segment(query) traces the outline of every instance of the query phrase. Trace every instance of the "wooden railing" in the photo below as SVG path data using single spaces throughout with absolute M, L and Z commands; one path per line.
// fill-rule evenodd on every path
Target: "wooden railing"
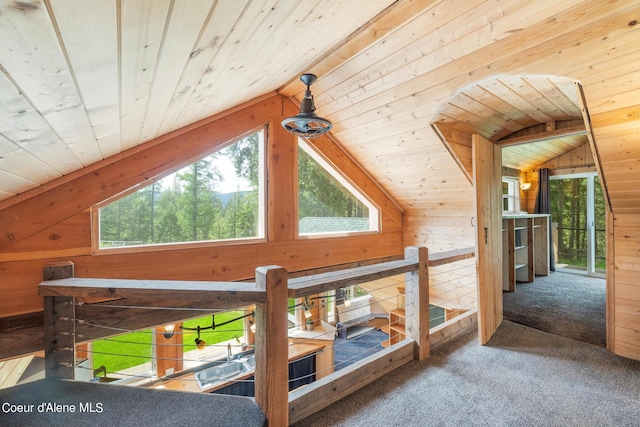
M 73 278 L 73 264 L 65 263 L 49 266 L 51 280 L 39 284 L 39 293 L 44 297 L 45 313 L 45 364 L 47 377 L 74 379 L 76 342 L 96 339 L 109 335 L 108 328 L 142 329 L 180 320 L 185 315 L 179 308 L 201 309 L 205 315 L 210 310 L 252 305 L 256 306 L 255 379 L 255 400 L 265 413 L 270 425 L 284 426 L 299 420 L 323 408 L 415 358 L 421 360 L 429 356 L 429 266 L 472 257 L 473 250 L 454 251 L 429 258 L 427 248 L 409 247 L 405 250 L 405 259 L 290 279 L 285 268 L 270 266 L 257 268 L 255 282 L 199 282 L 143 280 L 85 279 Z M 299 298 L 392 276 L 405 273 L 406 301 L 406 339 L 362 360 L 357 364 L 327 375 L 303 388 L 288 392 L 288 331 L 287 310 L 288 298 Z M 113 304 L 82 304 L 83 298 L 118 299 L 118 305 L 131 308 L 125 314 L 113 310 Z

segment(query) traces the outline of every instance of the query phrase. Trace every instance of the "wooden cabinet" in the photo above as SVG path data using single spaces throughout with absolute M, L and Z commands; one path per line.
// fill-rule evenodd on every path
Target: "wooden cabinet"
M 536 275 L 549 275 L 549 215 L 539 214 L 532 215 L 521 215 L 503 216 L 502 223 L 503 249 L 503 290 L 511 292 L 515 291 L 517 282 L 533 282 Z

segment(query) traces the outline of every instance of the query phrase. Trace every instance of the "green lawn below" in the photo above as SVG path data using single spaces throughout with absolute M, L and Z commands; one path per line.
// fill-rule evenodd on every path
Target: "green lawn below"
M 93 369 L 104 366 L 109 374 L 152 361 L 152 341 L 153 331 L 149 329 L 125 334 L 107 339 L 93 341 Z M 234 339 L 242 340 L 244 321 L 240 319 L 229 324 L 217 327 L 213 330 L 202 330 L 199 337 L 209 345 Z M 175 333 L 183 333 L 183 352 L 191 351 L 196 348 L 194 340 L 197 336 L 197 331 L 182 331 L 177 328 Z M 212 326 L 212 315 L 200 318 L 184 321 L 183 326 L 188 328 L 207 327 Z M 215 315 L 215 322 L 219 324 L 243 315 L 244 311 L 231 311 Z

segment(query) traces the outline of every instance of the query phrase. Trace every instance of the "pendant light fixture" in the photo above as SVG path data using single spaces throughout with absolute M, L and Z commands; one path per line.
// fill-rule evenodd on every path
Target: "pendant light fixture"
M 200 339 L 200 330 L 201 330 L 200 326 L 197 326 L 197 337 L 194 341 L 198 350 L 202 350 L 206 347 L 206 343 L 204 340 Z
M 285 129 L 295 135 L 303 137 L 311 138 L 319 136 L 329 131 L 332 127 L 332 122 L 318 116 L 314 113 L 315 109 L 313 97 L 310 90 L 310 86 L 318 79 L 314 74 L 304 74 L 299 78 L 306 86 L 305 94 L 300 107 L 300 112 L 295 116 L 283 120 L 281 124 Z
M 197 331 L 197 337 L 194 341 L 198 350 L 203 350 L 206 346 L 206 342 L 200 338 L 201 331 L 206 330 L 210 330 L 215 331 L 216 327 L 223 326 L 243 319 L 250 316 L 253 320 L 249 322 L 252 327 L 251 332 L 255 332 L 255 322 L 251 322 L 255 320 L 255 310 L 245 314 L 218 324 L 216 324 L 215 319 L 215 315 L 212 315 L 212 325 L 203 327 L 198 324 L 196 328 L 181 326 L 180 327 L 181 330 L 190 331 Z

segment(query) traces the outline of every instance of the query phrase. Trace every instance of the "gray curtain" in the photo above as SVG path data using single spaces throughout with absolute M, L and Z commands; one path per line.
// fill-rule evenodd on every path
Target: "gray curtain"
M 535 202 L 534 213 L 539 214 L 550 214 L 551 212 L 550 190 L 549 181 L 549 168 L 543 168 L 538 171 L 538 189 Z M 549 250 L 549 256 L 550 258 L 549 263 L 551 271 L 555 271 L 555 264 L 553 250 Z M 549 249 L 553 248 L 553 239 L 551 223 L 549 223 Z

